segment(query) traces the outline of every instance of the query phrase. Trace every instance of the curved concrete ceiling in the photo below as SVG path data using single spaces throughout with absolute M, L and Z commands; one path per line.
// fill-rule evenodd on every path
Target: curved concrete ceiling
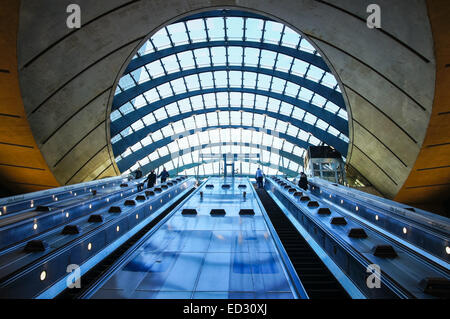
M 450 93 L 450 22 L 448 18 L 450 14 L 450 9 L 448 1 L 444 0 L 427 1 L 429 14 L 434 36 L 437 65 L 436 93 L 431 117 L 426 137 L 414 167 L 410 175 L 395 199 L 396 200 L 450 216 L 450 202 L 448 194 L 450 194 Z
M 435 64 L 432 35 L 424 0 L 397 1 L 377 0 L 382 10 L 382 29 L 369 29 L 366 25 L 366 8 L 372 1 L 332 0 L 281 0 L 276 2 L 253 0 L 200 0 L 190 1 L 142 0 L 78 1 L 82 14 L 82 28 L 77 30 L 66 29 L 66 7 L 72 0 L 42 1 L 22 0 L 18 46 L 19 75 L 24 104 L 35 139 L 52 172 L 61 184 L 74 183 L 117 174 L 111 147 L 109 132 L 109 111 L 116 84 L 135 52 L 149 36 L 162 26 L 195 12 L 227 7 L 255 12 L 278 20 L 303 33 L 315 44 L 339 80 L 348 104 L 351 141 L 347 161 L 375 186 L 385 196 L 394 197 L 406 180 L 415 162 L 425 136 L 433 104 L 435 76 Z
M 0 134 L 0 192 L 4 191 L 0 196 L 6 196 L 11 194 L 32 192 L 59 186 L 52 173 L 49 169 L 36 143 L 28 123 L 19 88 L 19 78 L 17 68 L 17 50 L 16 46 L 19 18 L 19 4 L 15 1 L 9 1 L 1 4 L 0 17 Z

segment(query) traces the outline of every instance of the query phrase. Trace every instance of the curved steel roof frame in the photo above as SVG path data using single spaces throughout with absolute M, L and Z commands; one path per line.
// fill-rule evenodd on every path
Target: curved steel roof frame
M 210 173 L 206 173 L 200 174 L 199 171 L 203 170 L 205 173 L 207 169 L 203 168 L 208 164 L 215 164 L 220 162 L 216 160 L 208 160 L 206 161 L 200 162 L 183 165 L 182 167 L 172 169 L 168 171 L 170 176 L 183 175 L 195 175 L 201 177 L 207 177 L 212 175 Z M 253 167 L 255 169 L 249 169 L 248 173 L 238 174 L 246 176 L 253 177 L 254 175 L 252 172 L 256 171 L 256 167 L 263 167 L 267 168 L 273 172 L 271 173 L 264 173 L 267 175 L 283 174 L 289 177 L 294 177 L 298 175 L 298 171 L 295 171 L 285 167 L 272 165 L 273 164 L 255 160 L 250 159 L 244 163 L 250 163 L 249 167 Z M 187 173 L 188 169 L 193 169 L 197 171 L 197 173 Z M 235 166 L 241 166 L 242 161 L 237 161 Z M 217 172 L 216 175 L 220 175 L 220 172 Z M 141 169 L 146 170 L 146 167 Z
M 284 132 L 277 129 L 271 129 L 272 131 L 276 131 L 284 134 L 290 125 L 297 131 L 302 129 L 308 133 L 329 145 L 335 145 L 335 148 L 343 154 L 346 155 L 347 148 L 347 143 L 337 137 L 326 131 L 304 121 L 295 119 L 288 116 L 266 111 L 242 108 L 218 108 L 216 109 L 204 109 L 183 113 L 160 120 L 154 124 L 148 125 L 139 130 L 130 133 L 115 144 L 115 148 L 118 154 L 123 153 L 127 148 L 132 146 L 150 134 L 163 128 L 172 123 L 181 121 L 195 115 L 200 115 L 214 113 L 218 113 L 219 117 L 223 112 L 239 112 L 243 113 L 243 116 L 249 113 L 262 115 L 266 118 L 272 119 L 281 124 L 285 124 L 286 128 Z M 253 116 L 252 118 L 247 120 L 256 128 L 264 128 L 264 122 L 255 120 Z M 242 125 L 242 117 L 240 121 L 236 120 L 235 125 Z M 206 126 L 197 126 L 196 129 L 205 127 Z M 207 127 L 213 127 L 209 123 Z M 296 138 L 295 133 L 291 135 Z
M 138 108 L 130 110 L 130 112 L 114 120 L 111 124 L 111 136 L 115 136 L 125 129 L 130 126 L 130 123 L 134 123 L 146 116 L 157 110 L 175 102 L 179 108 L 178 102 L 182 102 L 186 99 L 201 97 L 204 109 L 212 106 L 206 103 L 204 96 L 208 94 L 215 94 L 215 102 L 217 105 L 217 97 L 216 93 L 221 93 L 225 92 L 246 94 L 245 98 L 252 97 L 253 108 L 256 110 L 256 99 L 260 97 L 266 98 L 265 105 L 259 108 L 261 110 L 268 110 L 269 99 L 274 100 L 281 106 L 283 101 L 283 107 L 287 104 L 292 107 L 289 115 L 293 116 L 296 111 L 303 111 L 316 117 L 328 123 L 337 130 L 348 137 L 348 121 L 338 115 L 326 110 L 325 108 L 317 107 L 311 104 L 287 95 L 260 90 L 240 88 L 217 88 L 215 89 L 206 89 L 187 92 L 164 98 Z M 249 104 L 244 104 L 244 94 L 241 97 L 242 104 L 248 108 Z M 299 110 L 292 108 L 297 107 Z M 231 107 L 231 103 L 227 104 Z M 228 96 L 228 101 L 231 99 Z
M 281 172 L 289 170 L 291 177 L 296 175 L 291 173 L 297 172 L 289 168 L 289 166 L 302 167 L 303 165 L 303 158 L 282 150 L 269 147 L 265 147 L 260 145 L 245 143 L 214 143 L 212 144 L 206 144 L 186 149 L 181 150 L 162 156 L 156 160 L 147 163 L 141 166 L 143 170 L 148 171 L 159 168 L 167 164 L 168 162 L 173 161 L 172 165 L 169 168 L 169 170 L 175 170 L 180 173 L 187 169 L 186 166 L 195 162 L 192 153 L 208 150 L 212 152 L 203 154 L 215 154 L 211 150 L 226 146 L 242 146 L 247 147 L 251 151 L 256 151 L 264 157 L 259 162 L 251 159 L 241 160 L 241 162 L 250 162 L 256 164 L 264 163 L 273 169 Z M 277 160 L 270 159 L 268 154 L 264 154 L 264 152 L 277 154 Z M 215 160 L 198 162 L 201 164 L 217 162 L 219 160 Z M 255 152 L 251 152 L 247 154 L 256 154 Z M 186 160 L 187 157 L 190 160 Z
M 270 151 L 277 150 L 276 154 L 287 153 L 283 156 L 291 160 L 296 160 L 299 164 L 303 166 L 303 163 L 297 161 L 303 159 L 303 155 L 290 154 L 293 156 L 288 156 L 287 150 L 292 151 L 294 144 L 301 149 L 304 149 L 313 144 L 297 139 L 293 138 L 285 134 L 276 134 L 276 138 L 283 140 L 286 143 L 290 143 L 285 146 L 283 144 L 275 146 L 267 143 L 270 141 L 272 143 L 270 132 L 267 133 L 253 128 L 247 128 L 240 126 L 230 126 L 210 127 L 206 127 L 199 130 L 185 132 L 179 135 L 184 137 L 177 139 L 178 135 L 167 137 L 150 144 L 146 145 L 134 152 L 126 150 L 132 154 L 129 156 L 125 156 L 118 161 L 118 166 L 122 168 L 130 167 L 150 154 L 150 156 L 159 149 L 167 146 L 173 153 L 182 152 L 183 148 L 178 145 L 188 145 L 186 149 L 196 149 L 204 145 L 228 146 L 227 145 L 243 146 L 257 149 Z M 247 141 L 228 139 L 227 140 L 213 141 L 209 137 L 203 144 L 198 136 L 193 146 L 181 140 L 200 132 L 208 132 L 210 137 L 210 135 L 219 133 L 217 129 L 235 129 L 237 128 L 262 133 L 261 139 L 259 143 L 254 143 L 251 139 Z
M 195 165 L 202 168 L 205 174 L 217 174 L 217 162 L 206 163 L 195 157 L 180 166 L 179 159 L 185 154 L 194 154 L 199 157 L 198 149 L 218 148 L 222 152 L 227 146 L 244 148 L 253 152 L 262 152 L 257 146 L 263 141 L 253 139 L 253 131 L 276 136 L 278 145 L 266 145 L 262 148 L 284 162 L 275 164 L 269 157 L 263 166 L 271 165 L 272 172 L 283 172 L 292 175 L 302 170 L 302 158 L 305 148 L 311 145 L 326 144 L 336 148 L 346 157 L 348 146 L 348 119 L 344 101 L 337 82 L 325 62 L 304 37 L 282 24 L 260 16 L 237 11 L 214 11 L 195 15 L 162 28 L 146 42 L 131 61 L 119 82 L 113 102 L 111 116 L 111 140 L 118 167 L 123 172 L 129 172 L 141 166 L 144 172 L 167 165 L 169 170 L 177 167 L 176 172 L 192 170 Z M 202 141 L 193 143 L 190 137 L 208 132 L 219 135 L 230 129 L 240 129 L 241 137 L 215 142 L 202 135 Z M 263 160 L 256 163 L 246 160 L 253 170 L 255 164 L 263 165 Z M 283 167 L 285 158 L 291 167 Z M 289 154 L 294 148 L 297 154 Z M 251 172 L 241 171 L 245 176 Z M 285 144 L 293 147 L 284 148 Z

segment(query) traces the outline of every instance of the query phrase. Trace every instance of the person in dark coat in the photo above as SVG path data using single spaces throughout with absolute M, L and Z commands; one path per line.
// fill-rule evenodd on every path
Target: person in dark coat
M 256 172 L 255 176 L 257 183 L 258 188 L 263 188 L 263 173 L 259 167 L 258 168 Z
M 142 178 L 143 174 L 141 170 L 139 169 L 141 168 L 137 168 L 137 169 L 134 173 L 134 177 L 136 180 Z M 139 183 L 137 186 L 137 191 L 142 191 L 144 186 L 144 183 Z
M 308 191 L 308 182 L 306 174 L 303 172 L 300 174 L 300 178 L 298 184 L 299 187 L 306 191 L 307 189 Z
M 162 178 L 161 179 L 161 183 L 167 182 L 166 181 L 169 176 L 169 174 L 165 168 L 163 168 L 163 171 L 161 173 L 158 177 Z
M 147 188 L 152 188 L 156 184 L 156 180 L 157 178 L 156 174 L 154 170 L 152 170 L 150 174 L 149 174 L 147 178 L 144 182 L 144 183 L 148 181 Z
M 141 172 L 140 168 L 136 168 L 138 169 L 134 172 L 135 179 L 138 179 L 142 177 L 143 175 L 142 170 Z

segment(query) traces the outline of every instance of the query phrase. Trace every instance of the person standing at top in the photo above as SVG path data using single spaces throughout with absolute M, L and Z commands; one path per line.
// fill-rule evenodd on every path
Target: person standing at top
M 143 175 L 142 170 L 141 172 L 140 167 L 139 169 L 138 167 L 134 173 L 134 177 L 136 180 L 141 178 Z M 137 189 L 138 191 L 142 191 L 143 189 L 144 183 L 146 182 L 137 184 Z
M 161 179 L 161 183 L 167 182 L 166 181 L 169 176 L 169 174 L 165 168 L 164 166 L 162 173 L 161 171 L 161 173 L 158 177 L 162 178 Z
M 148 181 L 147 187 L 150 188 L 154 187 L 155 183 L 156 185 L 156 181 L 157 177 L 156 174 L 154 170 L 152 170 L 150 174 L 149 174 L 147 178 L 144 182 L 144 183 Z
M 301 172 L 300 177 L 298 184 L 299 187 L 306 191 L 307 189 L 308 191 L 308 182 L 306 174 L 303 172 Z
M 258 167 L 257 171 L 256 172 L 255 176 L 257 183 L 258 188 L 263 188 L 263 174 L 260 168 Z
M 136 168 L 138 169 L 134 172 L 135 179 L 138 179 L 142 177 L 143 175 L 142 170 L 141 172 L 140 168 Z

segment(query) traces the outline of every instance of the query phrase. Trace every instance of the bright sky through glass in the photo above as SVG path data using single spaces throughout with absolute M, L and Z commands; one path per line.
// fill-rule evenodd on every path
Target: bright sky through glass
M 340 94 L 338 83 L 312 45 L 300 35 L 283 24 L 262 18 L 231 16 L 216 16 L 211 14 L 203 17 L 184 20 L 161 29 L 144 44 L 133 59 L 118 84 L 115 99 L 121 102 L 125 96 L 125 103 L 114 104 L 110 117 L 112 142 L 117 164 L 121 171 L 127 173 L 141 166 L 145 172 L 153 168 L 160 169 L 164 166 L 173 173 L 193 175 L 217 175 L 223 173 L 223 166 L 217 159 L 205 160 L 201 154 L 258 154 L 259 158 L 252 157 L 236 161 L 235 167 L 239 174 L 252 175 L 258 166 L 262 166 L 265 173 L 295 175 L 302 170 L 304 151 L 310 145 L 326 144 L 343 149 L 348 142 L 348 118 Z

